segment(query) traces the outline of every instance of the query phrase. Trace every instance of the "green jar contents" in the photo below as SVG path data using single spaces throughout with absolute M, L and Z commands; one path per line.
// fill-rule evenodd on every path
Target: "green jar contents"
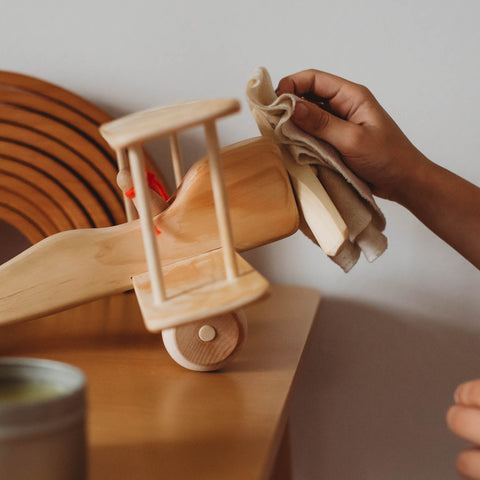
M 85 424 L 86 406 L 86 379 L 83 373 L 77 368 L 67 364 L 50 360 L 30 358 L 0 357 L 0 479 L 17 480 L 86 480 L 87 476 L 86 452 L 87 448 Z
M 46 400 L 57 397 L 61 397 L 69 391 L 66 387 L 48 382 L 43 381 L 13 380 L 0 380 L 0 404 L 20 404 Z

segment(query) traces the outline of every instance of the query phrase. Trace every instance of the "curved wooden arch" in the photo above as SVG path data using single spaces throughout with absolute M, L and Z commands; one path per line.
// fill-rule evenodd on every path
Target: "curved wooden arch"
M 83 186 L 88 192 L 84 199 L 85 203 L 99 205 L 106 217 L 105 221 L 94 226 L 107 226 L 115 223 L 115 218 L 113 212 L 121 207 L 118 196 L 114 194 L 107 181 L 97 170 L 92 168 L 90 163 L 70 149 L 51 138 L 25 128 L 0 121 L 0 141 L 7 141 L 31 150 L 58 163 L 59 168 L 50 170 L 61 184 L 69 179 L 65 174 L 66 169 L 78 179 L 78 194 L 82 199 L 85 194 Z M 4 147 L 7 154 L 11 154 L 8 148 Z
M 91 142 L 83 135 L 65 123 L 56 121 L 39 113 L 26 110 L 21 110 L 12 105 L 0 104 L 0 121 L 14 125 L 20 126 L 27 130 L 43 135 L 51 139 L 76 153 L 80 157 L 103 177 L 108 181 L 116 175 L 117 167 L 110 162 L 105 162 L 105 155 Z M 118 197 L 119 205 L 122 203 L 120 192 L 113 185 L 109 185 L 113 193 Z
M 46 81 L 22 74 L 14 72 L 0 71 L 0 87 L 21 90 L 43 96 L 47 97 L 67 106 L 71 109 L 77 111 L 94 123 L 99 125 L 112 119 L 108 114 L 95 105 L 87 101 L 81 97 L 70 91 Z
M 53 176 L 28 162 L 9 156 L 0 155 L 1 170 L 5 171 L 11 176 L 17 176 L 25 179 L 30 184 L 37 185 L 41 184 L 43 189 L 49 193 L 51 197 L 57 201 L 61 205 L 73 224 L 73 228 L 87 228 L 92 227 L 89 217 L 85 213 L 85 209 L 81 203 L 66 186 L 58 183 Z M 41 182 L 38 181 L 41 177 Z
M 39 227 L 20 211 L 9 205 L 0 202 L 0 218 L 11 225 L 15 226 L 32 244 L 36 243 L 46 237 L 45 233 Z
M 31 93 L 5 89 L 0 88 L 0 104 L 10 105 L 21 111 L 37 113 L 53 122 L 64 124 L 86 138 L 90 142 L 100 151 L 104 154 L 105 160 L 115 167 L 116 163 L 115 156 L 105 140 L 99 135 L 98 128 L 98 124 L 91 122 L 75 110 L 72 110 L 63 105 L 42 96 L 36 96 Z
M 58 230 L 56 226 L 46 212 L 41 209 L 36 202 L 31 201 L 28 197 L 24 196 L 20 193 L 9 189 L 2 189 L 1 194 L 1 202 L 6 205 L 15 206 L 15 209 L 23 214 L 27 218 L 46 236 L 56 233 Z
M 56 227 L 56 232 L 76 228 L 68 214 L 56 200 L 50 196 L 48 192 L 41 189 L 36 185 L 30 183 L 24 178 L 18 177 L 5 170 L 0 167 L 0 198 L 2 198 L 3 191 L 11 189 L 15 191 L 22 192 L 27 198 L 34 199 L 39 208 L 49 216 Z
M 6 141 L 0 138 L 0 151 L 5 152 L 6 156 L 17 159 L 22 162 L 30 165 L 40 172 L 44 172 L 53 178 L 60 185 L 61 185 L 76 198 L 81 209 L 89 220 L 89 227 L 104 226 L 109 225 L 109 220 L 107 215 L 103 206 L 95 201 L 88 184 L 76 175 L 75 171 L 70 170 L 67 165 L 50 156 L 45 152 L 33 148 L 27 145 L 23 145 L 10 141 Z M 97 225 L 95 222 L 95 217 L 97 220 Z
M 116 155 L 99 132 L 99 126 L 113 119 L 105 111 L 74 93 L 45 81 L 19 73 L 0 71 L 0 193 L 3 197 L 3 205 L 0 209 L 0 219 L 9 223 L 34 243 L 53 233 L 76 228 L 103 227 L 126 222 L 122 193 L 116 184 L 117 166 Z M 163 182 L 163 178 L 153 162 L 148 158 L 146 167 L 155 173 Z

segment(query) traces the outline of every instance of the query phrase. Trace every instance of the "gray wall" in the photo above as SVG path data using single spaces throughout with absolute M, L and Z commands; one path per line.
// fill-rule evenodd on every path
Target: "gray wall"
M 190 1 L 138 0 L 134 2 L 84 0 L 80 2 L 3 0 L 0 18 L 0 68 L 33 75 L 66 87 L 95 102 L 115 116 L 147 107 L 198 97 L 236 96 L 243 100 L 243 113 L 220 123 L 221 142 L 226 144 L 258 134 L 242 96 L 250 70 L 259 65 L 267 66 L 276 82 L 288 73 L 311 67 L 329 71 L 367 85 L 417 146 L 433 160 L 480 185 L 479 153 L 480 61 L 478 56 L 480 4 L 477 0 L 333 1 Z M 450 479 L 454 477 L 454 458 L 461 445 L 444 427 L 444 416 L 457 383 L 480 375 L 479 272 L 399 206 L 379 200 L 388 220 L 389 250 L 372 265 L 363 260 L 347 276 L 301 234 L 246 254 L 273 282 L 312 286 L 323 290 L 324 296 L 313 338 L 307 353 L 293 415 L 294 456 L 297 479 Z M 199 131 L 187 135 L 186 157 L 195 158 L 201 138 Z M 12 236 L 1 236 L 2 250 Z M 155 144 L 152 150 L 165 151 L 164 144 Z

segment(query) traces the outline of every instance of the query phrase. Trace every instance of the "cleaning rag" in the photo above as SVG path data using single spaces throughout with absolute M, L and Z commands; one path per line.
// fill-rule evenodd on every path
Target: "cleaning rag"
M 300 164 L 308 164 L 316 167 L 318 177 L 348 228 L 348 239 L 341 250 L 336 255 L 329 257 L 347 272 L 355 265 L 362 251 L 369 262 L 376 260 L 387 249 L 387 238 L 382 232 L 385 228 L 385 218 L 377 205 L 367 184 L 353 173 L 344 163 L 338 151 L 326 142 L 310 135 L 302 130 L 291 120 L 296 102 L 300 100 L 296 95 L 288 94 L 276 95 L 268 71 L 261 66 L 254 71 L 247 84 L 246 95 L 250 106 L 262 134 L 272 136 L 277 143 L 286 147 L 295 161 Z M 308 237 L 315 241 L 312 233 L 304 221 L 301 221 L 301 229 Z

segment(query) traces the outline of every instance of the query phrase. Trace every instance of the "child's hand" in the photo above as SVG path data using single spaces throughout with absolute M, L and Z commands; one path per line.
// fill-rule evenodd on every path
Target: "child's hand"
M 328 142 L 339 151 L 347 165 L 358 175 L 371 185 L 373 194 L 401 202 L 401 197 L 411 177 L 419 174 L 423 164 L 428 161 L 410 142 L 393 120 L 385 111 L 367 88 L 333 75 L 315 70 L 307 70 L 281 79 L 276 94 L 291 93 L 311 99 L 313 96 L 320 97 L 322 108 L 308 101 L 298 102 L 293 118 L 294 122 L 305 131 Z
M 455 400 L 456 404 L 450 408 L 447 414 L 447 423 L 449 427 L 456 435 L 473 443 L 473 447 L 460 453 L 457 459 L 457 468 L 460 474 L 466 478 L 471 479 L 480 479 L 480 380 L 475 380 L 460 385 L 456 390 L 455 395 Z

